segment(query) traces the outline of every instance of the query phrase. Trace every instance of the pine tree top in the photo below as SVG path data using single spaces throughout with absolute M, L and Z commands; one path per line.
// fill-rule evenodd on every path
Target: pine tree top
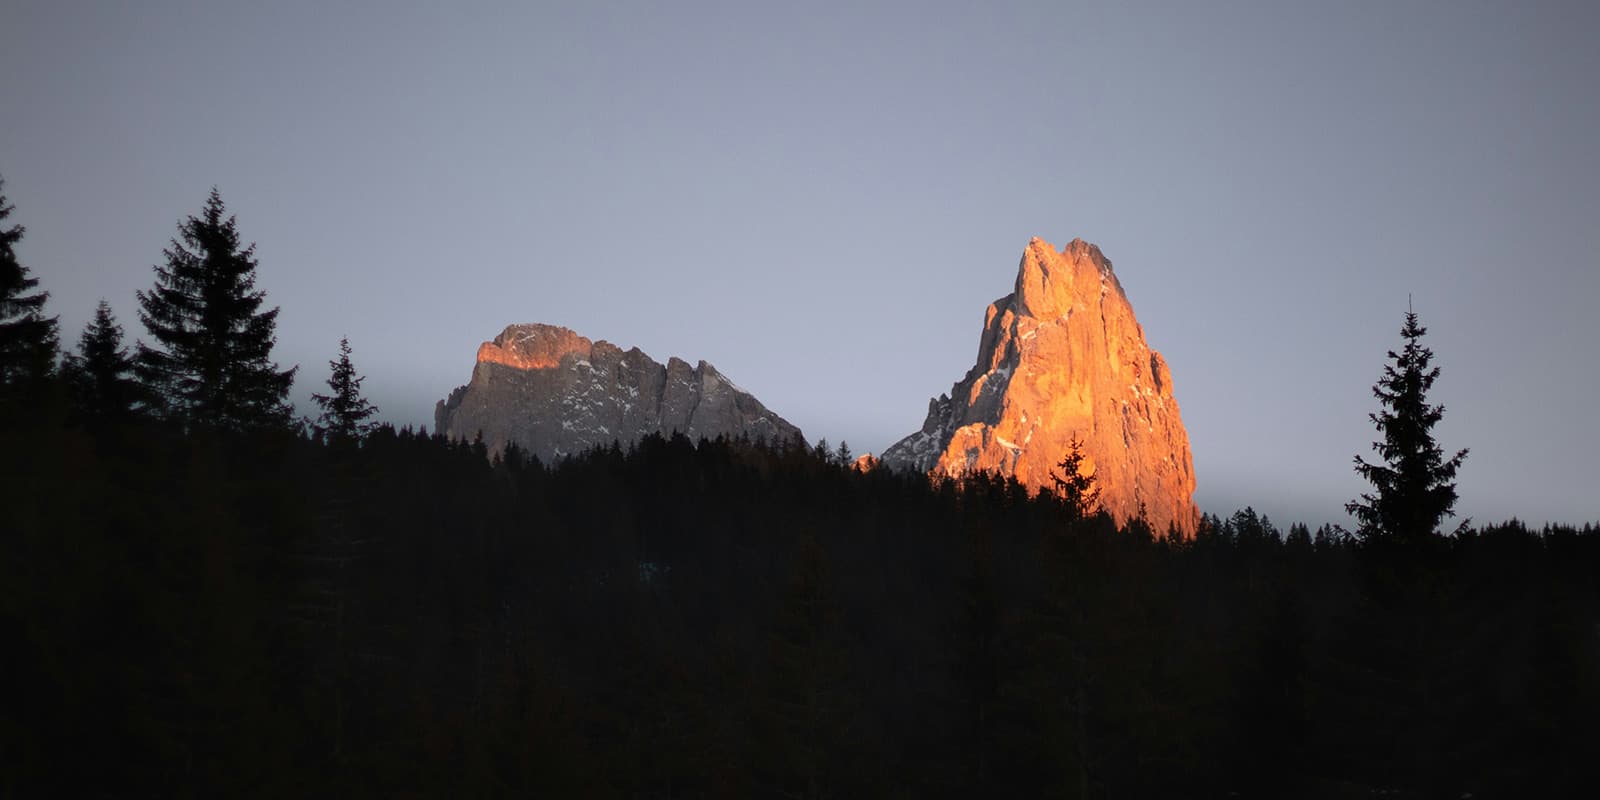
M 50 296 L 48 292 L 36 290 L 39 283 L 17 257 L 14 246 L 23 238 L 26 229 L 20 225 L 4 226 L 14 208 L 3 195 L 4 180 L 0 177 L 0 388 L 31 387 L 28 391 L 42 387 L 46 379 L 53 374 L 59 345 L 56 318 L 43 316 L 43 309 Z
M 76 353 L 66 356 L 64 370 L 74 394 L 74 405 L 79 417 L 92 422 L 122 422 L 137 416 L 148 402 L 143 387 L 131 377 L 134 365 L 128 349 L 123 344 L 123 330 L 117 321 L 109 303 L 102 299 L 98 304 L 94 316 L 80 334 Z
M 28 268 L 19 261 L 15 252 L 15 245 L 22 239 L 26 229 L 21 225 L 3 226 L 4 221 L 9 218 L 15 207 L 9 204 L 4 194 L 4 179 L 0 177 L 0 323 L 39 313 L 49 296 L 48 292 L 25 293 L 38 287 L 38 279 L 31 277 Z
M 1441 371 L 1430 365 L 1434 354 L 1419 341 L 1427 332 L 1414 311 L 1408 310 L 1400 333 L 1406 342 L 1399 352 L 1388 351 L 1389 362 L 1372 391 L 1381 408 L 1368 416 L 1382 437 L 1371 444 L 1382 463 L 1369 463 L 1359 455 L 1354 458 L 1356 471 L 1373 485 L 1375 489 L 1345 507 L 1360 523 L 1359 533 L 1368 540 L 1416 541 L 1434 535 L 1441 520 L 1452 515 L 1457 496 L 1454 478 L 1468 451 L 1464 449 L 1447 459 L 1431 433 L 1444 414 L 1444 405 L 1429 404 L 1427 397 Z
M 351 359 L 352 350 L 345 336 L 340 342 L 339 355 L 329 362 L 330 376 L 327 382 L 332 394 L 313 394 L 312 399 L 323 409 L 315 424 L 316 430 L 334 440 L 357 440 L 368 434 L 375 425 L 367 421 L 378 413 L 378 409 L 361 395 L 360 387 L 366 378 L 357 375 Z
M 286 398 L 296 369 L 281 370 L 271 359 L 278 308 L 264 309 L 265 293 L 255 288 L 255 245 L 243 245 L 235 217 L 227 214 L 217 188 L 213 188 L 200 214 L 179 223 L 179 234 L 164 251 L 165 262 L 155 266 L 156 284 L 151 290 L 138 292 L 141 319 L 155 344 L 138 343 L 137 372 L 164 400 L 170 416 L 187 424 L 239 429 L 284 427 L 293 416 Z

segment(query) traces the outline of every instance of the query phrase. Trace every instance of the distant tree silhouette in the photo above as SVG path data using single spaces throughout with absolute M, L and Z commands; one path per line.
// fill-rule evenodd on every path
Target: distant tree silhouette
M 1094 482 L 1093 476 L 1082 472 L 1082 463 L 1085 458 L 1080 440 L 1074 438 L 1069 444 L 1069 451 L 1057 465 L 1061 473 L 1051 470 L 1050 475 L 1056 495 L 1066 503 L 1075 521 L 1087 519 L 1098 510 L 1100 491 Z
M 365 378 L 357 375 L 350 357 L 352 352 L 347 338 L 341 338 L 339 357 L 329 363 L 331 373 L 327 382 L 332 394 L 313 394 L 312 399 L 323 409 L 316 423 L 316 430 L 331 439 L 348 441 L 363 438 L 375 425 L 367 421 L 378 413 L 378 408 L 362 396 L 360 387 Z
M 24 235 L 25 227 L 18 225 L 2 227 L 14 207 L 8 204 L 3 193 L 4 181 L 0 178 L 0 390 L 7 399 L 35 390 L 53 374 L 59 344 L 56 318 L 43 316 L 42 311 L 49 292 L 35 291 L 39 280 L 30 276 L 29 269 L 18 261 L 14 248 Z
M 137 346 L 136 373 L 163 402 L 167 416 L 189 426 L 211 426 L 237 430 L 287 426 L 292 416 L 287 397 L 296 369 L 280 370 L 271 360 L 278 309 L 261 310 L 266 293 L 255 289 L 254 245 L 242 246 L 235 219 L 227 214 L 217 189 L 213 188 L 200 217 L 191 216 L 179 224 L 179 235 L 164 252 L 166 263 L 155 266 L 156 284 L 150 291 L 139 291 L 140 318 L 155 342 L 153 347 L 141 342 Z
M 142 386 L 131 376 L 134 365 L 127 348 L 123 346 L 123 330 L 117 323 L 109 303 L 101 299 L 91 321 L 81 333 L 76 354 L 68 354 L 64 360 L 63 371 L 73 391 L 73 402 L 78 414 L 88 420 L 107 422 L 123 422 L 133 415 L 143 396 Z
M 1387 365 L 1373 392 L 1382 406 L 1379 412 L 1368 415 L 1383 438 L 1371 445 L 1384 463 L 1371 464 L 1358 455 L 1354 459 L 1356 471 L 1375 487 L 1345 507 L 1361 523 L 1356 534 L 1366 541 L 1416 542 L 1434 535 L 1440 522 L 1451 514 L 1457 498 L 1454 478 L 1468 451 L 1463 449 L 1447 459 L 1430 432 L 1443 416 L 1444 406 L 1428 404 L 1426 396 L 1440 372 L 1437 367 L 1429 368 L 1433 352 L 1419 342 L 1426 333 L 1415 312 L 1408 309 L 1401 332 L 1406 344 L 1398 354 L 1390 350 L 1387 355 L 1394 363 Z
M 826 438 L 820 438 L 813 448 L 813 455 L 820 463 L 827 463 L 833 458 L 833 451 Z
M 1224 524 L 1228 537 L 1238 544 L 1248 545 L 1268 541 L 1275 543 L 1281 539 L 1280 532 L 1266 515 L 1260 515 L 1251 507 L 1247 507 L 1234 513 Z
M 1313 543 L 1310 530 L 1304 523 L 1296 522 L 1291 525 L 1284 543 L 1291 548 L 1302 551 L 1311 549 Z

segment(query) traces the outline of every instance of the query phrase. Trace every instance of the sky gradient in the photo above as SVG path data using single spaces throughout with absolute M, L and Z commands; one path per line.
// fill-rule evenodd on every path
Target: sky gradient
M 876 452 L 920 426 L 927 404 L 972 366 L 986 304 L 1008 292 L 1028 238 L 1095 241 L 1112 260 L 1151 345 L 1167 357 L 1194 452 L 1201 508 L 1222 515 L 1248 503 L 1277 521 L 1348 522 L 1341 505 L 1365 488 L 1350 463 L 1373 440 L 1371 393 L 1411 297 L 1443 373 L 1431 398 L 1448 408 L 1436 434 L 1447 451 L 1469 446 L 1457 511 L 1480 520 L 1599 520 L 1596 342 L 1600 342 L 1600 5 L 1588 2 L 852 3 L 88 3 L 11 2 L 0 27 L 0 174 L 26 234 L 17 252 L 51 294 L 64 342 L 73 344 L 99 298 L 109 299 L 131 340 L 141 335 L 134 299 L 183 216 L 198 213 L 213 184 L 259 251 L 259 285 L 281 309 L 277 361 L 302 368 L 293 397 L 305 414 L 343 335 L 387 420 L 431 427 L 433 403 L 469 377 L 476 346 L 513 322 L 549 322 L 665 358 L 706 359 L 808 434 Z

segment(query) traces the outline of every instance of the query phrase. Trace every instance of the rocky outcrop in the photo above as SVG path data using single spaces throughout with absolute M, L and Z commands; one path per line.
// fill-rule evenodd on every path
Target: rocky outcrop
M 881 456 L 885 466 L 954 476 L 978 469 L 1011 475 L 1030 487 L 1051 486 L 1050 473 L 1078 439 L 1085 455 L 1082 468 L 1100 487 L 1101 504 L 1120 524 L 1141 516 L 1159 533 L 1171 527 L 1189 536 L 1198 522 L 1192 456 L 1165 360 L 1149 347 L 1110 262 L 1096 246 L 1076 239 L 1060 250 L 1035 237 L 1023 253 L 1013 292 L 987 307 L 976 365 L 944 396 L 931 400 L 923 428 L 891 446 Z
M 566 328 L 542 324 L 510 325 L 495 340 L 481 344 L 471 380 L 436 405 L 435 430 L 451 438 L 471 440 L 480 434 L 492 452 L 499 452 L 510 441 L 546 462 L 616 441 L 625 446 L 648 434 L 680 432 L 693 439 L 743 436 L 771 441 L 798 438 L 800 431 L 734 384 L 704 360 L 693 366 L 675 357 L 662 366 L 637 348 L 626 351 L 605 341 L 592 341 Z

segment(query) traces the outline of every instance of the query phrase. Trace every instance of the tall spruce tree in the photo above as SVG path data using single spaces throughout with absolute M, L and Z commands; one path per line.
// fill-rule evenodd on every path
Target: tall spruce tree
M 1428 404 L 1427 395 L 1441 371 L 1436 367 L 1429 368 L 1434 353 L 1419 342 L 1427 332 L 1409 307 L 1401 333 L 1406 343 L 1400 352 L 1388 351 L 1390 361 L 1372 392 L 1382 405 L 1379 412 L 1368 415 L 1383 438 L 1371 444 L 1383 463 L 1369 463 L 1357 454 L 1354 460 L 1356 471 L 1375 488 L 1345 506 L 1360 524 L 1357 533 L 1364 541 L 1419 542 L 1434 536 L 1441 521 L 1452 514 L 1457 497 L 1454 478 L 1468 451 L 1464 448 L 1448 459 L 1433 438 L 1432 429 L 1443 417 L 1444 406 Z
M 139 291 L 140 317 L 155 345 L 138 342 L 135 372 L 163 405 L 166 416 L 188 426 L 211 426 L 234 431 L 288 426 L 293 414 L 287 398 L 296 369 L 281 370 L 271 359 L 278 309 L 261 310 L 266 293 L 255 289 L 255 245 L 242 246 L 234 216 L 227 215 L 218 191 L 213 188 L 200 217 L 191 216 L 179 224 L 179 235 L 164 252 L 166 263 L 155 266 L 156 284 L 150 291 Z
M 375 425 L 366 421 L 378 413 L 378 409 L 361 395 L 360 386 L 366 377 L 357 375 L 350 358 L 351 350 L 347 338 L 341 338 L 339 358 L 329 362 L 331 373 L 327 382 L 332 394 L 313 394 L 313 399 L 322 409 L 316 424 L 316 430 L 333 441 L 362 439 Z
M 72 390 L 76 413 L 85 420 L 115 423 L 130 420 L 144 400 L 143 387 L 131 376 L 134 364 L 127 348 L 123 346 L 123 330 L 117 322 L 108 301 L 100 300 L 93 318 L 80 335 L 76 354 L 68 354 L 64 360 L 63 371 Z
M 8 228 L 3 225 L 14 207 L 8 204 L 3 193 L 4 180 L 0 177 L 0 402 L 31 394 L 39 390 L 54 371 L 59 344 L 56 318 L 43 316 L 43 308 L 49 296 L 48 292 L 35 291 L 38 281 L 18 259 L 14 249 L 26 231 L 22 225 L 13 225 Z
M 1081 440 L 1075 437 L 1070 441 L 1068 451 L 1057 465 L 1061 472 L 1049 471 L 1055 494 L 1065 505 L 1073 522 L 1084 520 L 1095 514 L 1099 507 L 1100 491 L 1092 475 L 1083 473 L 1083 462 L 1087 456 L 1083 453 Z

